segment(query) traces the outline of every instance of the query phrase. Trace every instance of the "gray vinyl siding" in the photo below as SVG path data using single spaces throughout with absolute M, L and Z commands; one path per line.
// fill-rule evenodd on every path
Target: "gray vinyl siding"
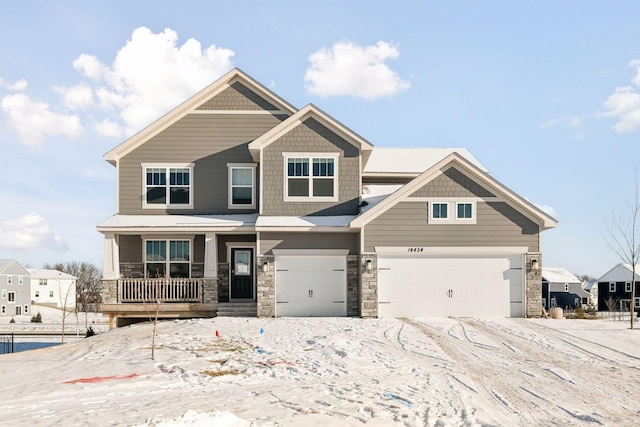
M 477 224 L 428 224 L 427 202 L 400 202 L 364 227 L 364 246 L 366 252 L 373 252 L 375 246 L 402 247 L 406 246 L 439 247 L 528 247 L 530 252 L 539 252 L 539 229 L 538 225 L 504 202 L 485 202 L 477 201 Z
M 263 202 L 262 213 L 266 215 L 300 216 L 311 215 L 353 215 L 358 214 L 360 179 L 360 154 L 359 149 L 311 117 L 279 139 L 271 143 L 263 152 Z M 284 202 L 284 179 L 286 179 L 285 160 L 283 156 L 284 152 L 325 153 L 339 153 L 337 169 L 338 173 L 338 202 Z
M 280 118 L 267 114 L 254 115 L 248 114 L 193 114 L 180 120 L 130 153 L 119 161 L 119 214 L 161 214 L 165 213 L 184 214 L 235 214 L 257 212 L 259 188 L 256 188 L 256 209 L 246 210 L 236 209 L 228 210 L 228 170 L 227 163 L 254 163 L 246 146 L 256 138 L 281 122 Z M 143 191 L 143 163 L 194 163 L 192 186 L 194 204 L 193 209 L 142 209 Z M 256 171 L 256 187 L 259 186 L 259 167 Z
M 481 186 L 476 182 L 455 168 L 452 167 L 443 172 L 443 174 L 435 178 L 420 189 L 413 193 L 410 197 L 494 197 L 492 193 Z
M 259 252 L 263 255 L 273 255 L 272 249 L 349 249 L 349 255 L 358 255 L 358 233 L 306 233 L 264 232 L 260 234 L 260 245 Z
M 243 235 L 239 234 L 233 235 L 222 235 L 218 234 L 217 237 L 218 261 L 219 263 L 230 262 L 227 255 L 227 244 L 231 242 L 232 243 L 238 242 L 247 243 L 256 243 L 256 234 L 247 234 Z

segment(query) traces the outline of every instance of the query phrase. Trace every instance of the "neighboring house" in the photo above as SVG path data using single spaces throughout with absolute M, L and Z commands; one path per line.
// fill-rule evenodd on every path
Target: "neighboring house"
M 589 302 L 596 308 L 597 311 L 598 307 L 598 284 L 597 280 L 589 280 L 584 284 L 583 289 L 590 294 L 589 298 Z
M 614 267 L 598 279 L 598 311 L 629 311 L 630 309 L 633 281 L 634 279 L 631 264 L 621 263 Z M 635 275 L 635 311 L 640 311 L 640 265 L 637 265 Z
M 59 308 L 64 308 L 71 311 L 75 309 L 76 305 L 76 277 L 60 271 L 51 269 L 27 269 L 31 275 L 31 299 L 34 303 L 53 306 Z
M 564 268 L 548 268 L 544 267 L 542 270 L 542 302 L 544 307 L 548 310 L 555 307 L 566 308 L 575 308 L 589 303 L 591 294 L 583 288 L 584 283 Z
M 225 315 L 235 310 L 258 317 L 289 316 L 539 316 L 541 303 L 541 231 L 557 226 L 555 220 L 493 178 L 469 152 L 463 149 L 378 148 L 312 104 L 297 109 L 237 68 L 233 70 L 103 156 L 117 169 L 117 213 L 96 227 L 105 236 L 102 311 L 122 325 L 133 319 L 147 318 L 157 307 L 161 317 L 188 317 Z
M 0 260 L 0 316 L 30 315 L 30 282 L 31 284 L 30 274 L 26 268 L 17 260 Z

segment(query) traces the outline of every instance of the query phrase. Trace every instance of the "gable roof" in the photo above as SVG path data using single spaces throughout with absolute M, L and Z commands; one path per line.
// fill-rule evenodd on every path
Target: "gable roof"
M 12 259 L 4 259 L 0 261 L 0 274 L 12 274 L 29 275 L 28 271 L 18 260 Z
M 517 210 L 540 225 L 543 230 L 555 227 L 558 224 L 556 220 L 499 182 L 466 158 L 456 152 L 453 152 L 438 162 L 375 206 L 351 222 L 351 227 L 362 227 L 413 193 L 438 176 L 444 171 L 454 166 L 479 183 L 502 196 Z
M 238 68 L 233 69 L 164 115 L 104 155 L 104 159 L 114 165 L 118 159 L 126 155 L 143 144 L 148 140 L 161 132 L 187 115 L 208 100 L 214 97 L 234 83 L 238 81 L 268 100 L 283 111 L 289 114 L 294 114 L 297 109 Z
M 598 277 L 597 282 L 627 282 L 632 280 L 632 268 L 630 264 L 624 263 L 619 263 L 599 278 Z M 636 265 L 636 269 L 635 280 L 640 282 L 640 265 Z
M 75 280 L 76 278 L 75 276 L 53 269 L 27 269 L 31 275 L 32 278 L 37 279 L 58 279 Z
M 426 148 L 420 147 L 404 148 L 382 147 L 374 147 L 368 162 L 364 168 L 363 173 L 363 177 L 372 176 L 417 176 L 434 165 L 447 156 L 455 152 L 465 158 L 485 172 L 487 172 L 486 168 L 465 148 Z
M 356 133 L 314 105 L 309 104 L 252 142 L 248 146 L 249 150 L 254 161 L 259 162 L 261 150 L 269 145 L 276 140 L 285 135 L 309 118 L 313 118 L 317 120 L 332 131 L 339 135 L 358 148 L 359 148 L 363 156 L 363 164 L 365 164 L 373 148 L 373 145 Z
M 552 268 L 542 267 L 542 279 L 550 283 L 576 283 L 581 284 L 582 282 L 574 275 L 565 269 L 563 268 Z

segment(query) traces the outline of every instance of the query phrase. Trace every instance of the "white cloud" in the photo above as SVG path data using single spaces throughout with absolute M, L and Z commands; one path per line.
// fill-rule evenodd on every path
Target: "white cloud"
M 72 138 L 78 137 L 82 133 L 83 128 L 78 117 L 71 115 L 60 114 L 50 111 L 48 104 L 41 102 L 34 102 L 26 94 L 15 94 L 5 96 L 2 100 L 0 106 L 7 116 L 11 127 L 17 132 L 21 140 L 27 145 L 33 147 L 37 147 L 41 145 L 45 135 L 54 136 L 60 135 Z
M 33 212 L 22 217 L 10 219 L 0 222 L 0 248 L 14 250 L 30 250 L 47 249 L 57 251 L 64 251 L 69 249 L 68 244 L 62 241 L 59 235 L 53 232 L 45 222 L 43 218 Z
M 17 81 L 14 83 L 9 83 L 4 80 L 5 79 L 0 78 L 0 87 L 3 87 L 11 91 L 23 91 L 27 88 L 28 84 L 26 80 L 25 79 L 21 79 Z
M 632 60 L 629 64 L 630 67 L 635 69 L 635 76 L 631 79 L 636 87 L 631 86 L 617 87 L 614 93 L 609 96 L 603 105 L 608 110 L 597 114 L 601 117 L 613 117 L 618 120 L 614 127 L 617 132 L 631 132 L 640 130 L 640 92 L 637 91 L 640 86 L 640 60 Z
M 310 65 L 305 74 L 306 89 L 309 93 L 317 95 L 323 98 L 346 95 L 371 100 L 392 96 L 410 87 L 409 83 L 401 79 L 384 61 L 399 58 L 399 51 L 396 46 L 380 40 L 374 45 L 362 47 L 350 42 L 342 42 L 334 44 L 331 48 L 323 48 L 312 54 L 308 58 Z
M 66 88 L 57 86 L 53 89 L 62 95 L 63 99 L 63 104 L 68 108 L 74 110 L 82 110 L 90 108 L 93 104 L 93 90 L 87 85 L 83 83 Z
M 112 121 L 108 119 L 103 119 L 105 120 L 94 122 L 94 128 L 99 135 L 116 138 L 122 136 L 123 131 L 119 123 Z
M 119 50 L 111 67 L 104 65 L 94 56 L 83 54 L 74 61 L 74 67 L 101 86 L 93 88 L 101 109 L 115 111 L 129 135 L 147 125 L 214 80 L 232 67 L 230 59 L 235 53 L 231 50 L 217 47 L 212 45 L 204 50 L 198 40 L 188 39 L 182 46 L 178 46 L 178 37 L 175 31 L 167 29 L 157 35 L 145 27 L 140 27 L 133 32 L 130 40 Z

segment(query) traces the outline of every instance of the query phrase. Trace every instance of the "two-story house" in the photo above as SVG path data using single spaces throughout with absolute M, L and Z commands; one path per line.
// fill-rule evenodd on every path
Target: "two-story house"
M 0 316 L 17 316 L 30 314 L 30 297 L 31 281 L 30 274 L 24 266 L 17 260 L 0 260 Z
M 556 226 L 556 221 L 491 177 L 483 166 L 465 149 L 378 148 L 312 104 L 299 110 L 236 68 L 106 154 L 105 159 L 117 168 L 117 213 L 96 227 L 105 237 L 102 309 L 120 324 L 146 317 L 158 307 L 162 317 L 221 316 L 243 306 L 244 315 L 261 316 L 529 316 L 541 313 L 541 231 Z
M 35 303 L 64 309 L 68 311 L 73 311 L 76 307 L 76 277 L 58 270 L 50 269 L 28 269 L 31 277 L 31 300 Z

